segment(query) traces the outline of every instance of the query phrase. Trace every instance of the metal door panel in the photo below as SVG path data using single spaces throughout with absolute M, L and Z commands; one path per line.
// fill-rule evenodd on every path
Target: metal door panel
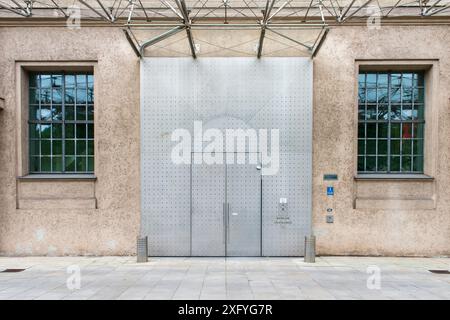
M 145 163 L 141 162 L 141 173 L 146 182 L 141 187 L 143 195 L 142 200 L 142 210 L 146 213 L 142 215 L 141 226 L 142 234 L 148 235 L 148 250 L 150 256 L 185 256 L 190 254 L 190 219 L 189 215 L 190 205 L 190 165 L 176 165 L 171 162 L 171 153 L 155 153 L 149 152 L 145 154 Z
M 225 169 L 224 165 L 191 164 L 192 176 L 191 199 L 191 256 L 225 256 L 225 225 L 224 221 L 225 189 Z
M 293 153 L 280 153 L 280 167 L 279 172 L 275 175 L 263 176 L 262 190 L 263 240 L 263 256 L 300 256 L 304 254 L 304 237 L 310 233 L 311 218 L 309 213 L 311 212 L 311 189 L 312 181 L 311 172 L 312 162 L 309 154 Z M 280 199 L 283 198 L 287 200 L 287 209 L 284 213 L 280 209 Z
M 247 161 L 246 164 L 227 164 L 226 170 L 227 184 L 227 201 L 228 205 L 227 216 L 227 256 L 261 256 L 261 171 L 258 167 L 258 164 L 249 164 Z

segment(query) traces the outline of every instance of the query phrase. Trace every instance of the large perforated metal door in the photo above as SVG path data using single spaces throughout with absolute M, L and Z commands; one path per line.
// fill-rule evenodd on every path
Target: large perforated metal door
M 304 237 L 311 233 L 312 155 L 312 86 L 313 64 L 310 58 L 227 58 L 143 58 L 141 64 L 141 236 L 148 236 L 150 256 L 225 255 L 224 213 L 225 182 L 224 167 L 204 164 L 192 170 L 191 164 L 175 164 L 171 158 L 174 143 L 171 138 L 174 131 L 180 129 L 190 133 L 193 141 L 199 139 L 201 144 L 191 148 L 190 152 L 201 152 L 206 145 L 201 136 L 195 136 L 195 123 L 201 122 L 203 129 L 249 129 L 256 130 L 279 131 L 279 168 L 271 175 L 262 175 L 261 203 L 262 221 L 262 256 L 299 256 L 304 254 Z M 256 193 L 236 200 L 235 206 L 230 202 L 230 212 L 240 213 Z M 203 180 L 204 185 L 194 194 L 198 200 L 192 203 L 191 184 Z M 196 226 L 192 208 L 206 217 L 197 221 L 208 221 L 208 228 L 200 223 Z M 247 243 L 257 243 L 251 238 L 255 233 L 249 233 Z M 235 239 L 240 244 L 239 234 L 230 236 L 230 240 Z M 197 239 L 191 238 L 194 232 L 205 237 Z M 268 150 L 272 151 L 272 141 L 268 141 Z M 262 153 L 263 164 L 268 158 Z M 230 249 L 239 247 L 230 243 Z

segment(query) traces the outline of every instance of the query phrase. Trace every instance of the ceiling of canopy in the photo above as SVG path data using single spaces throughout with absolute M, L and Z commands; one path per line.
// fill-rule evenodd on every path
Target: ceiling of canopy
M 0 0 L 0 20 L 23 19 L 27 21 L 62 21 L 76 18 L 83 23 L 104 23 L 122 27 L 128 40 L 138 56 L 169 53 L 183 55 L 212 55 L 218 50 L 228 50 L 230 54 L 266 56 L 276 54 L 281 50 L 290 50 L 292 55 L 315 55 L 326 36 L 329 26 L 357 22 L 362 23 L 388 20 L 401 22 L 404 18 L 429 19 L 450 19 L 450 0 Z M 221 39 L 219 44 L 213 44 L 216 37 L 224 35 L 216 30 L 227 30 L 227 39 Z M 263 50 L 264 41 L 272 41 L 272 53 Z M 248 30 L 245 34 L 238 30 Z M 182 40 L 185 46 L 179 46 Z
M 224 19 L 260 19 L 264 8 L 273 6 L 272 13 L 278 18 L 307 18 L 320 17 L 322 13 L 326 17 L 334 18 L 338 21 L 342 21 L 352 17 L 364 17 L 370 15 L 374 10 L 378 10 L 382 16 L 419 16 L 448 15 L 450 10 L 450 0 L 274 0 L 181 0 L 189 12 L 192 20 L 203 20 L 207 18 Z M 13 15 L 24 17 L 54 18 L 67 16 L 71 8 L 77 6 L 81 8 L 82 18 L 91 19 L 103 19 L 109 21 L 114 21 L 122 19 L 149 19 L 164 20 L 180 18 L 178 10 L 177 0 L 0 0 L 0 17 L 9 17 Z

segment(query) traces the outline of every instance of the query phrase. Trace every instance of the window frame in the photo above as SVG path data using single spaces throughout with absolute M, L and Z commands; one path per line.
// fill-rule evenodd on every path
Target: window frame
M 32 141 L 38 142 L 39 146 L 38 154 L 32 154 L 30 147 L 29 152 L 29 174 L 91 174 L 94 172 L 95 154 L 93 143 L 95 137 L 94 130 L 94 121 L 93 117 L 95 107 L 94 100 L 89 100 L 89 77 L 91 77 L 93 98 L 94 96 L 94 77 L 92 72 L 30 72 L 28 76 L 38 76 L 38 83 L 34 86 L 29 85 L 29 95 L 32 95 L 31 90 L 37 90 L 38 94 L 37 103 L 29 103 L 29 116 L 32 112 L 32 108 L 38 107 L 39 115 L 36 119 L 28 119 L 29 127 L 34 126 L 50 126 L 50 139 L 42 139 L 42 130 L 39 130 L 39 136 L 33 138 L 29 134 L 29 143 L 31 146 Z M 78 120 L 78 90 L 85 90 L 84 103 L 79 104 L 84 108 L 84 120 Z M 86 154 L 82 157 L 77 156 L 78 141 L 84 141 L 84 149 Z M 65 151 L 66 141 L 73 141 L 74 153 L 68 155 Z M 50 91 L 49 103 L 42 103 L 41 93 L 46 89 Z M 56 155 L 53 153 L 54 141 L 60 141 L 61 146 L 61 155 Z M 73 90 L 74 95 L 74 99 L 73 103 L 66 104 L 66 94 L 68 90 Z M 43 154 L 42 149 L 43 141 L 50 142 L 50 155 Z M 42 170 L 42 162 L 43 158 L 49 158 L 50 163 L 50 171 L 46 171 Z M 50 112 L 49 119 L 42 120 L 42 107 L 49 107 Z M 73 125 L 73 137 L 69 138 L 65 137 L 66 131 L 66 126 Z M 85 158 L 84 170 L 77 170 L 77 164 L 78 158 Z M 61 170 L 54 170 L 53 166 L 55 165 L 53 158 L 61 158 Z M 74 158 L 73 170 L 67 170 L 66 162 L 67 158 Z M 53 93 L 60 90 L 60 97 L 61 103 L 54 104 Z M 54 106 L 60 107 L 61 119 L 54 119 Z M 39 170 L 32 170 L 32 158 L 37 158 L 39 162 Z M 61 82 L 60 86 L 53 86 L 53 76 L 61 76 Z M 74 119 L 66 119 L 66 108 L 73 108 L 72 113 Z M 52 137 L 55 132 L 54 125 L 60 125 L 60 137 Z M 84 137 L 78 138 L 78 126 L 84 126 Z M 72 86 L 66 86 L 66 80 L 68 76 L 73 76 L 74 81 Z M 43 86 L 43 76 L 49 76 L 50 87 Z M 78 85 L 79 76 L 82 76 L 84 85 Z M 89 119 L 89 107 L 91 107 L 92 113 L 92 119 Z M 91 141 L 92 154 L 88 154 L 90 142 Z M 89 162 L 92 158 L 92 170 L 89 170 Z M 90 124 L 92 127 L 92 137 L 90 137 L 91 130 L 89 130 Z
M 352 147 L 352 157 L 348 160 L 353 162 L 353 174 L 355 181 L 360 178 L 365 180 L 382 179 L 387 181 L 392 180 L 403 180 L 405 176 L 409 180 L 413 179 L 421 181 L 423 177 L 434 179 L 437 172 L 439 148 L 439 120 L 444 107 L 448 102 L 445 95 L 439 94 L 445 89 L 440 82 L 440 59 L 431 57 L 426 59 L 408 58 L 389 58 L 373 59 L 361 57 L 354 59 L 354 66 L 352 74 L 354 92 L 353 97 L 353 131 L 354 137 Z M 424 137 L 424 155 L 423 174 L 406 174 L 402 173 L 378 174 L 373 173 L 365 174 L 359 174 L 357 169 L 358 127 L 358 79 L 360 71 L 403 71 L 401 70 L 423 71 L 425 75 L 425 120 L 427 124 L 425 128 Z
M 388 70 L 375 71 L 367 70 L 359 70 L 358 74 L 357 101 L 358 124 L 357 145 L 357 174 L 423 174 L 424 170 L 425 114 L 426 107 L 425 94 L 425 72 L 418 70 L 401 69 L 392 71 Z M 404 100 L 405 89 L 411 89 L 409 102 Z M 386 114 L 381 120 L 379 111 L 381 106 L 385 106 Z M 392 95 L 393 91 L 399 91 L 398 101 L 392 101 Z M 398 137 L 392 137 L 393 126 L 398 127 Z M 403 131 L 405 127 L 409 129 L 410 137 L 404 138 Z M 368 158 L 372 159 L 375 170 L 371 170 L 368 166 Z M 385 91 L 385 101 L 380 103 L 379 93 Z M 409 168 L 405 170 L 403 158 L 409 158 Z M 398 167 L 392 168 L 392 158 L 397 158 Z M 395 86 L 392 82 L 395 76 L 399 76 L 399 84 Z M 368 131 L 369 126 L 374 128 L 374 136 L 369 136 Z M 380 134 L 380 124 L 387 130 L 385 135 Z M 393 106 L 399 107 L 397 117 L 393 113 Z M 369 92 L 375 93 L 374 101 L 369 100 Z M 384 142 L 384 152 L 380 153 L 379 149 L 381 142 Z M 394 144 L 398 145 L 398 152 L 391 152 Z M 363 123 L 364 134 L 360 137 L 360 127 Z M 374 149 L 374 153 L 368 151 L 369 142 Z M 410 110 L 410 119 L 405 115 L 404 110 Z M 375 113 L 370 114 L 368 107 L 374 107 Z M 410 79 L 410 85 L 404 86 L 404 81 Z M 404 153 L 403 146 L 410 149 L 409 153 Z M 415 97 L 416 93 L 423 98 L 416 101 Z M 369 76 L 374 78 L 374 82 L 369 84 Z M 360 160 L 363 160 L 363 170 L 360 170 Z M 385 162 L 381 167 L 379 161 L 383 158 Z M 364 86 L 360 86 L 362 75 Z M 361 145 L 364 150 L 360 153 Z M 411 74 L 411 78 L 404 76 Z M 418 135 L 415 130 L 420 130 Z M 421 162 L 416 164 L 416 159 Z M 416 149 L 420 150 L 417 154 Z M 403 107 L 411 107 L 406 109 Z
M 37 176 L 41 179 L 58 179 L 67 177 L 73 179 L 90 179 L 95 178 L 95 174 L 99 168 L 96 160 L 94 160 L 94 171 L 87 173 L 75 172 L 59 173 L 61 172 L 49 173 L 30 173 L 29 154 L 29 130 L 28 126 L 29 110 L 29 74 L 32 72 L 55 73 L 60 73 L 64 72 L 71 73 L 92 73 L 94 77 L 94 89 L 97 93 L 97 85 L 98 80 L 96 76 L 98 69 L 98 62 L 95 60 L 88 60 L 84 61 L 15 61 L 15 87 L 16 115 L 15 119 L 16 147 L 16 151 L 15 155 L 16 161 L 16 175 L 18 179 Z M 94 156 L 96 159 L 98 154 L 97 135 L 97 124 L 94 127 Z M 99 97 L 95 93 L 94 98 L 94 105 L 96 110 L 94 114 L 94 125 L 96 122 Z

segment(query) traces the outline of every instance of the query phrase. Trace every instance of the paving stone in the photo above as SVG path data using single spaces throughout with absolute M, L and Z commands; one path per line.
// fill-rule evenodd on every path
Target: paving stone
M 430 269 L 450 269 L 450 258 L 399 258 L 377 257 L 318 257 L 315 263 L 304 263 L 302 258 L 150 258 L 148 263 L 136 263 L 135 257 L 24 257 L 16 258 L 0 257 L 0 270 L 8 268 L 25 268 L 25 271 L 18 273 L 0 273 L 0 299 L 142 299 L 213 299 L 245 300 L 251 299 L 450 299 L 450 276 L 430 273 Z M 71 274 L 67 272 L 67 268 L 74 265 L 79 266 L 81 273 L 81 289 L 71 290 L 67 288 L 66 281 Z M 370 266 L 378 266 L 380 273 L 380 288 L 371 290 L 366 283 L 371 275 L 367 270 Z

